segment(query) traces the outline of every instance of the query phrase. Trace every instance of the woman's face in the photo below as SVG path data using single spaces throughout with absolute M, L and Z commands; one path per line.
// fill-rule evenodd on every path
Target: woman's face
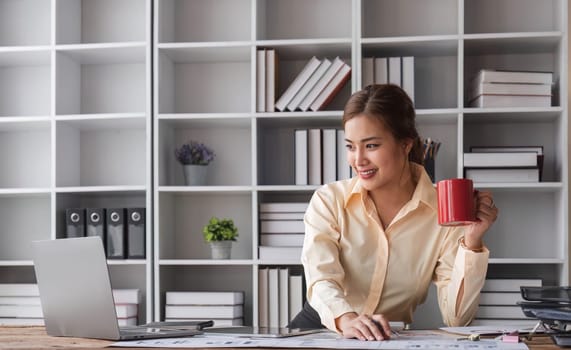
M 348 161 L 355 173 L 359 177 L 364 188 L 369 191 L 382 188 L 387 188 L 394 185 L 397 187 L 405 169 L 405 165 L 408 160 L 408 153 L 412 145 L 412 141 L 397 141 L 391 133 L 384 125 L 381 121 L 363 114 L 360 114 L 345 122 L 345 135 Z

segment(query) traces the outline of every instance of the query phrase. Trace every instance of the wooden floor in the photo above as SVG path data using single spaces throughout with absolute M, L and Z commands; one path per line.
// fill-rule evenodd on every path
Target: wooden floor
M 44 350 L 63 349 L 99 349 L 107 347 L 115 341 L 110 341 L 80 338 L 60 337 L 51 337 L 46 334 L 44 327 L 13 327 L 5 326 L 0 328 L 0 349 L 25 349 L 36 350 L 40 349 Z M 551 338 L 544 336 L 537 336 L 532 340 L 526 343 L 531 350 L 548 350 L 561 349 L 552 343 Z M 114 348 L 117 349 L 132 349 L 130 348 Z M 139 350 L 144 348 L 135 348 Z M 223 350 L 230 350 L 226 348 Z

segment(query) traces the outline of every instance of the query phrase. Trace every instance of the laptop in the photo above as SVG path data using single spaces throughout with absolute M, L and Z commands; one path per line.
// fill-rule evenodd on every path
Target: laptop
M 47 334 L 53 336 L 63 336 L 118 340 L 128 340 L 191 336 L 203 333 L 197 329 L 165 327 L 137 326 L 119 327 L 112 292 L 106 258 L 100 237 L 83 237 L 32 242 L 34 266 L 41 302 Z

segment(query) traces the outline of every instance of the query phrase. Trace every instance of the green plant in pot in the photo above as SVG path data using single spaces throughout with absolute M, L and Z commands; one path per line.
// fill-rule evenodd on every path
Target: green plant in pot
M 197 186 L 206 185 L 208 165 L 215 159 L 215 154 L 213 150 L 208 147 L 203 143 L 197 141 L 191 140 L 183 144 L 182 144 L 180 148 L 175 149 L 175 156 L 178 161 L 183 167 L 185 183 L 186 185 Z
M 238 236 L 238 230 L 232 219 L 221 219 L 213 216 L 209 221 L 208 224 L 203 227 L 203 233 L 205 241 L 209 243 L 211 247 L 211 255 L 213 259 L 230 259 L 232 243 Z

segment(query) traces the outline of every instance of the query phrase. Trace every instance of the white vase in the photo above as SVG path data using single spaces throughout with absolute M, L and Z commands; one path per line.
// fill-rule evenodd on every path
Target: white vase
M 232 242 L 233 241 L 228 240 L 226 241 L 214 241 L 210 242 L 211 250 L 211 258 L 214 259 L 230 259 L 231 254 Z
M 208 165 L 184 165 L 183 167 L 185 183 L 188 186 L 202 186 L 206 184 Z

